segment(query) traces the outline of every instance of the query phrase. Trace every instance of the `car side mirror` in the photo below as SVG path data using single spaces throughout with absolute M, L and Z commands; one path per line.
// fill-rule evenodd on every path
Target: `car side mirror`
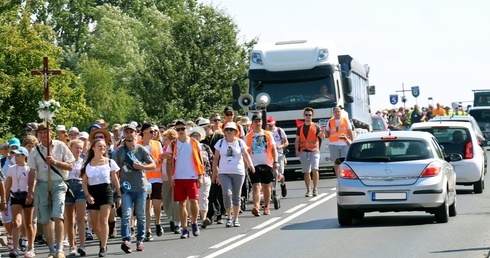
M 341 158 L 337 158 L 334 163 L 337 165 L 339 165 L 345 161 L 345 157 L 339 157 Z

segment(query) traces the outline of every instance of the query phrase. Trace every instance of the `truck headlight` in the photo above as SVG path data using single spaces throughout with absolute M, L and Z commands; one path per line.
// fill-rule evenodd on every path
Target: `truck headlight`
M 322 61 L 328 58 L 328 49 L 320 49 L 319 51 L 317 60 L 320 61 Z
M 258 64 L 263 65 L 263 61 L 260 53 L 253 53 L 252 56 L 252 62 Z

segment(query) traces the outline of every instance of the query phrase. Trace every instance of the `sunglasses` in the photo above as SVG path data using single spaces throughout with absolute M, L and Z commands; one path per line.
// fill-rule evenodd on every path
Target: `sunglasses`
M 150 134 L 153 134 L 157 132 L 156 130 L 152 130 L 148 131 Z
M 253 122 L 257 123 L 261 123 L 263 121 L 261 120 L 253 120 Z
M 186 127 L 178 127 L 180 128 L 175 128 L 176 131 L 185 131 L 186 129 Z
M 311 117 L 313 115 L 311 114 L 304 114 L 305 117 Z
M 105 139 L 105 137 L 103 136 L 96 136 L 93 138 L 98 139 Z
M 235 114 L 231 113 L 226 113 L 225 116 L 233 116 Z
M 220 119 L 215 119 L 211 121 L 215 122 L 220 122 L 222 120 Z
M 235 130 L 231 128 L 227 128 L 223 130 L 226 132 L 232 132 Z

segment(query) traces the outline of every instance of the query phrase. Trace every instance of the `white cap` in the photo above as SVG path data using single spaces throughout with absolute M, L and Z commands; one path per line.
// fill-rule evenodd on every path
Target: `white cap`
M 80 133 L 79 129 L 76 127 L 72 127 L 69 129 L 69 133 L 74 132 Z
M 67 131 L 65 125 L 57 125 L 56 127 L 56 131 Z
M 88 133 L 84 131 L 85 132 L 80 132 L 78 139 L 79 138 L 84 138 L 88 140 L 89 136 L 89 134 Z

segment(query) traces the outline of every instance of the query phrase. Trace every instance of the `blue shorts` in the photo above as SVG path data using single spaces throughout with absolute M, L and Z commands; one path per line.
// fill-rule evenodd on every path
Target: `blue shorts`
M 72 205 L 76 203 L 74 202 L 86 202 L 86 198 L 82 188 L 82 180 L 72 179 L 70 179 L 65 181 L 69 186 L 74 195 L 74 197 L 68 196 L 70 195 L 66 195 L 65 204 L 68 205 Z

